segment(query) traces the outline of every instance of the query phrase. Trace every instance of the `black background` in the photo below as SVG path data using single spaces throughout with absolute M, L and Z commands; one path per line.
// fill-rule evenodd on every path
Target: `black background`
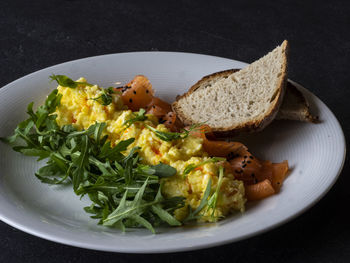
M 350 87 L 349 61 L 350 57 L 350 1 L 289 1 L 283 0 L 271 1 L 197 1 L 32 1 L 2 0 L 0 6 L 0 87 L 31 72 L 59 63 L 89 56 L 130 51 L 179 51 L 200 53 L 226 57 L 251 63 L 287 38 L 290 44 L 289 78 L 300 83 L 322 99 L 337 116 L 348 138 L 350 127 L 349 111 Z M 0 262 L 188 262 L 220 261 L 235 262 L 350 262 L 350 217 L 348 212 L 349 202 L 349 165 L 346 161 L 343 171 L 336 184 L 320 202 L 297 219 L 267 233 L 239 242 L 219 247 L 191 252 L 156 255 L 138 255 L 98 252 L 58 244 L 29 235 L 0 222 Z

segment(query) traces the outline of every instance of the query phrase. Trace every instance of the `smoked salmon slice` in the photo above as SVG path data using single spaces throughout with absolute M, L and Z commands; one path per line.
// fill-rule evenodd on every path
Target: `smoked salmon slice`
M 142 75 L 136 75 L 134 79 L 124 86 L 125 87 L 115 88 L 122 93 L 121 97 L 124 104 L 128 106 L 132 111 L 137 111 L 141 108 L 146 108 L 147 105 L 152 101 L 154 93 L 152 86 L 148 78 Z
M 245 193 L 248 200 L 251 201 L 260 200 L 275 194 L 275 191 L 271 183 L 268 179 L 265 179 L 265 180 L 252 185 L 246 185 L 245 188 Z
M 269 196 L 279 191 L 283 182 L 287 175 L 289 169 L 287 160 L 280 163 L 273 163 L 269 161 L 263 161 L 253 156 L 243 144 L 238 142 L 232 142 L 213 140 L 209 140 L 207 137 L 213 138 L 210 127 L 206 125 L 204 125 L 190 133 L 193 135 L 203 139 L 203 149 L 211 156 L 226 157 L 231 168 L 230 170 L 234 175 L 236 179 L 243 181 L 247 190 L 247 200 L 258 200 Z M 228 167 L 225 163 L 224 167 Z

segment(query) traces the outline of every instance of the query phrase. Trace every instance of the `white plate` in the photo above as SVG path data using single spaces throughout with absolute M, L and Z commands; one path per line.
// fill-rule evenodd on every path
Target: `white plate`
M 170 252 L 190 250 L 219 245 L 249 237 L 268 230 L 295 217 L 317 202 L 332 186 L 340 173 L 345 157 L 345 142 L 343 133 L 336 118 L 323 102 L 306 90 L 302 90 L 317 110 L 322 123 L 314 124 L 282 121 L 274 123 L 261 133 L 243 139 L 257 156 L 277 162 L 288 159 L 292 171 L 279 194 L 248 207 L 245 213 L 231 216 L 221 222 L 203 227 L 186 227 L 158 229 L 159 234 L 153 235 L 143 229 L 138 229 L 125 233 L 97 225 L 82 209 L 86 204 L 73 194 L 71 187 L 51 186 L 40 183 L 33 174 L 39 167 L 35 159 L 17 154 L 6 145 L 0 143 L 0 220 L 29 233 L 50 240 L 74 246 L 107 251 L 138 253 Z M 88 58 L 61 64 L 41 70 L 17 80 L 0 89 L 0 136 L 5 136 L 10 134 L 18 122 L 26 118 L 26 105 L 32 101 L 37 105 L 43 102 L 47 94 L 55 87 L 55 83 L 49 83 L 48 76 L 52 74 L 65 74 L 75 79 L 84 76 L 89 82 L 96 83 L 106 87 L 117 81 L 125 83 L 133 78 L 137 74 L 144 74 L 151 80 L 157 96 L 172 102 L 176 95 L 182 93 L 203 76 L 220 70 L 243 67 L 245 63 L 218 57 L 184 53 L 162 52 L 138 52 L 108 55 Z

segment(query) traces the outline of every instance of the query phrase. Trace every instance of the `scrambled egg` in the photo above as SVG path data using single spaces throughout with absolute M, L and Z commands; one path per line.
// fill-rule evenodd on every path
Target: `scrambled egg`
M 194 210 L 200 203 L 210 178 L 212 182 L 212 193 L 216 188 L 218 180 L 218 164 L 214 163 L 207 163 L 189 173 L 186 177 L 183 174 L 184 168 L 190 164 L 198 164 L 208 159 L 208 154 L 203 150 L 201 138 L 190 136 L 184 139 L 176 140 L 169 142 L 164 141 L 159 138 L 150 130 L 145 128 L 145 124 L 153 126 L 158 130 L 163 131 L 169 131 L 163 124 L 158 124 L 157 118 L 152 115 L 147 115 L 148 119 L 143 122 L 137 122 L 126 128 L 123 121 L 133 118 L 132 111 L 127 109 L 123 104 L 119 95 L 113 94 L 113 102 L 107 106 L 104 106 L 98 102 L 90 99 L 98 97 L 102 94 L 102 90 L 97 85 L 93 86 L 86 86 L 82 85 L 74 89 L 58 86 L 58 91 L 63 95 L 60 106 L 56 110 L 58 126 L 61 126 L 69 124 L 73 124 L 77 129 L 86 129 L 96 122 L 105 122 L 107 125 L 105 131 L 111 141 L 112 145 L 116 145 L 119 141 L 131 138 L 135 138 L 134 143 L 128 147 L 131 148 L 137 146 L 141 147 L 139 153 L 145 164 L 155 165 L 161 162 L 168 164 L 177 169 L 177 174 L 172 177 L 163 179 L 163 185 L 162 192 L 165 197 L 181 196 L 185 197 L 185 207 L 176 210 L 174 216 L 181 221 L 188 215 L 188 205 Z M 204 208 L 202 211 L 202 215 L 198 221 L 215 221 L 236 210 L 243 211 L 245 202 L 244 193 L 244 187 L 242 182 L 234 179 L 233 174 L 225 174 L 221 186 L 215 211 Z M 86 82 L 85 78 L 80 78 L 78 82 Z

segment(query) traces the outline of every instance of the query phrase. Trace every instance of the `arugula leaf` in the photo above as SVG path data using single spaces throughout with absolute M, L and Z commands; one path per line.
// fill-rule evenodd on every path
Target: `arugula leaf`
M 54 79 L 58 84 L 59 85 L 63 87 L 75 88 L 79 85 L 93 86 L 93 85 L 86 82 L 78 82 L 74 81 L 68 77 L 64 75 L 58 75 L 52 74 L 50 77 L 52 82 Z
M 122 94 L 118 91 L 116 91 L 114 87 L 109 87 L 104 90 L 109 94 L 117 94 L 115 93 L 120 94 Z
M 128 191 L 126 191 L 118 207 L 103 221 L 103 225 L 107 226 L 111 226 L 118 222 L 119 221 L 132 216 L 138 213 L 138 212 L 142 212 L 145 207 L 150 206 L 154 203 L 146 203 L 142 204 L 142 197 L 143 195 L 148 182 L 148 178 L 146 180 L 135 196 L 133 201 L 127 205 L 126 200 L 125 202 Z
M 153 174 L 161 178 L 174 176 L 177 172 L 177 170 L 173 167 L 169 165 L 165 164 L 164 164 L 160 162 L 159 164 L 150 166 L 151 169 L 154 169 L 154 173 Z
M 199 213 L 207 203 L 207 200 L 210 194 L 212 181 L 213 180 L 209 179 L 208 182 L 207 186 L 201 201 L 199 206 L 197 207 L 193 213 L 195 215 Z
M 198 207 L 193 211 L 192 212 L 192 208 L 189 204 L 189 213 L 187 217 L 185 218 L 184 222 L 186 222 L 197 219 L 198 217 L 199 212 L 206 206 L 208 202 L 208 198 L 210 194 L 211 190 L 211 187 L 212 181 L 213 180 L 209 179 L 207 186 L 200 203 Z
M 132 182 L 133 176 L 132 170 L 133 166 L 133 160 L 132 158 L 128 158 L 127 160 L 126 158 L 124 172 L 125 181 L 126 185 L 128 185 Z
M 104 93 L 103 93 L 98 97 L 89 99 L 92 100 L 96 101 L 98 102 L 104 106 L 107 106 L 112 103 L 113 99 L 111 95 Z
M 103 225 L 107 226 L 111 226 L 117 223 L 121 219 L 117 217 L 119 214 L 125 210 L 126 210 L 126 199 L 128 192 L 129 191 L 125 191 L 125 192 L 122 198 L 119 203 L 118 207 L 111 213 L 109 215 L 106 219 L 103 220 Z
M 220 166 L 219 169 L 219 178 L 217 184 L 216 189 L 214 193 L 210 198 L 208 201 L 208 209 L 206 210 L 212 209 L 212 215 L 210 216 L 214 217 L 214 215 L 217 203 L 218 195 L 218 194 L 220 190 L 223 178 L 224 173 L 223 169 L 224 170 L 222 166 Z
M 192 171 L 199 167 L 204 165 L 205 164 L 209 163 L 213 163 L 221 161 L 225 161 L 227 159 L 219 157 L 218 157 L 215 157 L 211 158 L 200 163 L 196 165 L 194 164 L 190 164 L 186 166 L 183 172 L 184 177 L 185 176 L 191 172 Z
M 151 223 L 149 222 L 144 218 L 136 214 L 129 217 L 141 225 L 145 227 L 150 230 L 154 235 L 155 233 L 155 231 Z
M 30 156 L 37 156 L 39 157 L 38 161 L 42 160 L 43 159 L 47 158 L 51 155 L 50 154 L 48 151 L 40 149 L 30 148 L 23 148 L 18 151 L 25 155 Z
M 179 226 L 183 224 L 177 220 L 168 212 L 164 209 L 162 208 L 160 204 L 155 204 L 157 205 L 152 205 L 152 211 L 156 214 L 164 221 L 168 223 L 169 225 L 174 226 Z M 163 196 L 162 196 L 161 192 L 162 184 L 159 188 L 159 189 L 154 201 L 159 202 L 164 200 Z
M 35 124 L 32 119 L 28 119 L 19 123 L 15 130 L 13 135 L 3 138 L 1 138 L 1 141 L 8 143 L 12 145 L 13 144 L 17 141 L 18 138 L 20 138 L 25 141 L 28 145 L 33 146 L 35 145 L 35 142 L 28 136 L 30 131 L 31 131 Z
M 211 185 L 212 183 L 210 178 L 207 185 L 207 186 L 199 206 L 193 211 L 192 210 L 191 206 L 189 206 L 189 213 L 184 222 L 187 222 L 198 218 L 199 216 L 198 215 L 201 210 L 206 206 L 207 206 L 206 212 L 207 211 L 212 208 L 212 215 L 211 213 L 212 218 L 214 218 L 215 210 L 216 209 L 219 192 L 221 187 L 224 174 L 224 169 L 221 165 L 219 168 L 219 177 L 215 191 L 211 197 L 210 195 L 211 189 Z
M 105 106 L 107 106 L 112 103 L 113 99 L 111 95 L 115 93 L 113 88 L 111 87 L 107 88 L 109 89 L 103 89 L 101 95 L 95 98 L 93 98 L 89 99 L 92 100 L 96 101 Z
M 81 152 L 79 156 L 79 157 L 74 160 L 73 159 L 73 164 L 77 167 L 73 172 L 73 190 L 77 190 L 80 184 L 83 180 L 85 169 L 88 164 L 88 150 L 89 144 L 88 137 L 89 136 L 85 135 L 82 138 L 81 147 Z
M 146 113 L 145 109 L 141 108 L 137 114 L 136 117 L 133 118 L 125 121 L 123 124 L 124 125 L 126 125 L 126 127 L 130 127 L 133 123 L 140 121 L 142 121 L 147 120 L 147 116 L 145 116 L 145 111 Z
M 60 105 L 60 101 L 62 97 L 62 94 L 59 94 L 57 89 L 55 89 L 49 94 L 46 100 L 43 108 L 50 114 L 54 112 L 56 109 L 56 107 Z M 41 107 L 40 105 L 39 110 Z M 35 113 L 38 114 L 38 113 L 39 112 Z
M 165 210 L 160 207 L 161 206 L 153 205 L 152 207 L 152 211 L 159 216 L 159 218 L 168 223 L 169 225 L 174 226 L 178 226 L 182 225 L 182 223 L 176 219 L 169 213 Z
M 107 158 L 110 160 L 120 160 L 122 156 L 123 158 L 124 156 L 119 152 L 122 152 L 126 150 L 128 146 L 134 142 L 135 140 L 135 138 L 129 138 L 129 139 L 122 141 L 120 141 L 117 145 L 112 148 L 109 141 L 104 144 L 101 148 L 100 155 L 99 153 L 98 158 L 102 159 L 106 159 Z
M 189 129 L 183 129 L 181 133 L 175 132 L 163 132 L 156 129 L 146 124 L 145 126 L 149 129 L 154 132 L 157 137 L 165 141 L 169 141 L 181 139 L 184 139 L 188 137 L 192 131 L 196 129 L 202 125 L 203 124 L 196 124 L 192 125 Z
M 170 142 L 169 141 L 180 139 L 183 139 L 187 137 L 189 135 L 185 133 L 169 132 L 163 132 L 156 129 L 146 124 L 145 126 L 149 129 L 154 132 L 156 136 L 162 140 Z
M 156 177 L 157 178 L 162 178 L 174 176 L 177 172 L 177 170 L 173 167 L 164 163 L 160 162 L 159 164 L 155 165 L 145 165 L 139 164 L 135 172 L 141 175 L 144 175 L 148 177 L 152 176 L 152 175 Z
M 64 175 L 64 173 L 59 167 L 54 164 L 48 164 L 48 165 L 41 167 L 35 175 L 41 182 L 51 184 L 57 184 Z
M 102 133 L 104 129 L 107 125 L 106 123 L 97 123 L 95 124 L 94 135 L 94 140 L 96 141 L 96 145 L 100 145 L 100 140 Z
M 74 137 L 78 137 L 84 135 L 90 136 L 94 136 L 95 141 L 97 138 L 97 136 L 101 136 L 101 135 L 103 131 L 106 126 L 106 123 L 101 123 L 95 122 L 95 124 L 91 125 L 88 129 L 79 131 L 77 131 L 71 126 L 65 126 L 66 130 L 65 131 L 70 133 L 66 136 L 69 138 Z M 101 138 L 97 139 L 99 140 Z M 98 143 L 100 141 L 96 142 Z
M 62 94 L 59 94 L 57 89 L 54 89 L 48 96 L 45 102 L 45 104 L 39 107 L 38 108 L 35 114 L 34 113 L 32 109 L 33 105 L 33 102 L 28 105 L 27 109 L 27 113 L 32 117 L 31 120 L 35 123 L 36 129 L 40 131 L 48 126 L 53 127 L 52 125 L 49 125 L 53 122 L 49 120 L 53 120 L 49 117 L 49 114 L 53 113 L 56 109 L 57 106 L 59 106 L 61 98 L 62 98 Z

